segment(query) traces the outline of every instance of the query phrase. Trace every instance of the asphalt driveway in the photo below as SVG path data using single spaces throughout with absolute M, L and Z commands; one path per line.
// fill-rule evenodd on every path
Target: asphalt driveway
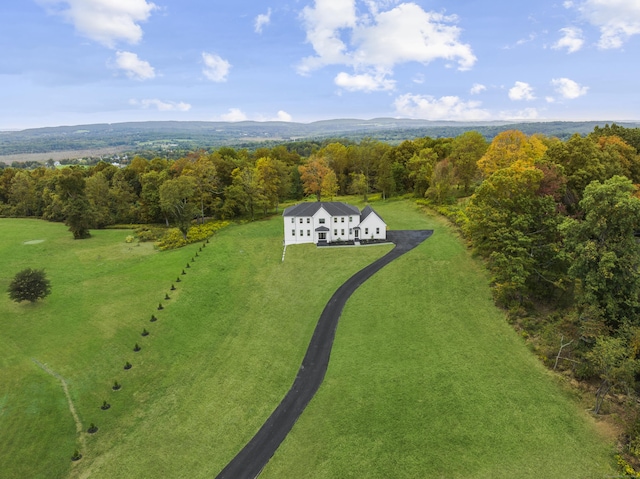
M 301 366 L 291 388 L 271 415 L 256 434 L 219 474 L 217 479 L 252 479 L 258 476 L 289 432 L 319 388 L 323 381 L 328 365 L 338 322 L 345 304 L 355 290 L 374 274 L 392 261 L 416 247 L 432 235 L 433 230 L 401 231 L 389 231 L 386 236 L 397 246 L 387 254 L 356 273 L 338 288 L 325 307 L 319 319 Z

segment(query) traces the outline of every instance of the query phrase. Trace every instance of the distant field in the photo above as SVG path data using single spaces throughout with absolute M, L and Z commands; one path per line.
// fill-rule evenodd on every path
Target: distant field
M 57 161 L 68 159 L 73 159 L 90 157 L 94 157 L 119 153 L 126 151 L 127 147 L 110 147 L 108 148 L 80 150 L 54 151 L 46 153 L 30 153 L 7 155 L 0 155 L 0 161 L 9 164 L 13 163 L 14 161 L 21 162 L 32 161 L 45 162 L 50 159 Z
M 37 305 L 11 303 L 5 293 L 0 298 L 0 461 L 2 478 L 115 477 L 214 477 L 253 435 L 291 385 L 320 312 L 335 289 L 353 273 L 383 254 L 391 247 L 317 249 L 311 245 L 290 246 L 282 264 L 281 217 L 223 229 L 200 253 L 196 244 L 179 251 L 157 253 L 150 245 L 133 246 L 124 242 L 127 231 L 97 231 L 90 240 L 75 241 L 61 224 L 9 219 L 0 220 L 0 290 L 5 291 L 12 274 L 24 267 L 45 267 L 52 281 L 53 295 Z M 563 393 L 493 307 L 484 272 L 444 224 L 421 213 L 406 201 L 373 204 L 392 229 L 435 228 L 436 234 L 417 249 L 380 271 L 355 294 L 344 311 L 325 384 L 263 473 L 263 477 L 567 477 L 584 478 L 611 475 L 610 445 L 596 434 L 593 422 Z M 78 436 L 60 382 L 39 368 L 34 358 L 65 378 L 84 430 L 94 421 L 100 431 Z M 85 457 L 75 464 L 68 458 L 78 446 Z M 119 392 L 110 390 L 115 379 L 124 385 Z M 104 399 L 113 405 L 107 412 L 99 409 Z M 122 370 L 125 360 L 133 364 L 131 371 Z M 139 353 L 131 351 L 136 341 L 143 347 Z M 147 338 L 139 336 L 144 327 L 151 332 Z M 148 322 L 152 313 L 160 318 L 156 323 Z M 162 311 L 155 310 L 160 301 L 167 307 Z

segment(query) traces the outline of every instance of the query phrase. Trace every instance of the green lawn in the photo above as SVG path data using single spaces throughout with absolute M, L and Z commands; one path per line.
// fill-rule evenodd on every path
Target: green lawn
M 311 245 L 290 246 L 282 264 L 282 219 L 276 218 L 221 230 L 207 245 L 179 283 L 174 282 L 200 245 L 161 254 L 148 245 L 126 245 L 124 231 L 96 231 L 90 240 L 74 241 L 63 225 L 24 220 L 0 220 L 0 291 L 5 291 L 12 276 L 23 267 L 45 267 L 52 282 L 53 295 L 36 305 L 11 303 L 5 293 L 0 298 L 0 461 L 3 477 L 213 477 L 261 426 L 291 385 L 321 310 L 335 289 L 353 273 L 388 251 L 390 247 L 317 249 Z M 417 249 L 388 266 L 361 287 L 344 310 L 326 381 L 262 476 L 267 477 L 600 477 L 613 474 L 609 465 L 612 447 L 597 436 L 594 426 L 539 365 L 492 305 L 486 275 L 442 223 L 419 212 L 406 201 L 373 204 L 392 229 L 436 228 L 436 234 Z M 94 435 L 78 434 L 59 381 L 36 366 L 35 358 L 65 378 L 85 431 L 92 421 L 101 429 Z M 74 464 L 68 459 L 75 448 L 80 448 L 84 458 Z M 167 302 L 162 300 L 173 282 L 178 288 Z M 110 391 L 114 379 L 124 385 L 119 392 Z M 105 398 L 113 405 L 107 412 L 99 409 Z M 126 360 L 134 365 L 128 372 L 121 369 Z M 131 349 L 137 341 L 143 349 L 135 354 Z M 155 324 L 148 321 L 152 313 L 160 318 Z M 141 338 L 142 327 L 152 334 Z M 156 312 L 160 300 L 167 306 Z M 43 243 L 23 244 L 41 238 Z

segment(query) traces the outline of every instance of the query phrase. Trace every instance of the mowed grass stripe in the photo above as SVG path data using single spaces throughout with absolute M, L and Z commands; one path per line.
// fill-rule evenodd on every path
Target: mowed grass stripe
M 612 445 L 598 435 L 594 425 L 531 354 L 492 303 L 485 273 L 443 222 L 425 216 L 402 203 L 374 205 L 390 224 L 397 217 L 403 225 L 435 229 L 434 235 L 415 250 L 391 264 L 363 285 L 347 304 L 340 323 L 325 383 L 260 477 L 333 478 L 600 478 L 612 475 Z

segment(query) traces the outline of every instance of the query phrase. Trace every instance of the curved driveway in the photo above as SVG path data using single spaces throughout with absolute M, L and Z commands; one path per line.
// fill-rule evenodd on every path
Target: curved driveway
M 258 476 L 278 448 L 321 385 L 327 369 L 339 318 L 348 299 L 359 286 L 387 264 L 414 248 L 431 236 L 433 230 L 420 230 L 418 231 L 389 231 L 387 237 L 397 246 L 387 254 L 356 273 L 336 290 L 322 312 L 302 363 L 292 387 L 278 406 L 256 434 L 249 442 L 219 474 L 216 479 L 253 479 Z

